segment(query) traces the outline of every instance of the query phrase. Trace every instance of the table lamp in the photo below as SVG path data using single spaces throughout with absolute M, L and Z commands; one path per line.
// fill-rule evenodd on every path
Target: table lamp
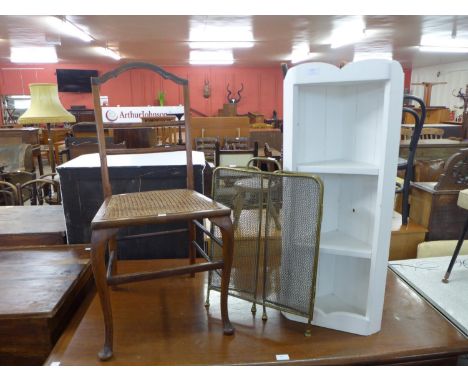
M 57 84 L 49 83 L 34 83 L 29 85 L 30 88 L 31 102 L 30 108 L 18 118 L 18 124 L 33 124 L 46 123 L 48 132 L 49 160 L 51 167 L 51 171 L 55 173 L 55 161 L 53 143 L 51 135 L 51 123 L 76 122 L 75 116 L 68 112 L 62 105 L 58 96 L 58 89 Z

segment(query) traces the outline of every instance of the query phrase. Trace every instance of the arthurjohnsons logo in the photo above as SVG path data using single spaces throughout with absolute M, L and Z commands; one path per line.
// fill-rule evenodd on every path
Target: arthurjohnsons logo
M 106 115 L 107 120 L 111 121 L 112 122 L 116 121 L 118 119 L 118 115 L 115 111 L 111 110 L 107 110 L 105 115 Z
M 152 117 L 165 116 L 168 114 L 166 113 L 146 111 L 136 111 L 138 112 L 130 111 L 123 111 L 117 112 L 113 110 L 107 110 L 105 114 L 106 117 L 108 121 L 114 122 L 118 120 L 119 119 L 131 119 L 145 117 Z

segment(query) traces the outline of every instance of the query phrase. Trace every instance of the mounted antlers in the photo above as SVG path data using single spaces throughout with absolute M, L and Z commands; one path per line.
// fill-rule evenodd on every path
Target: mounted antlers
M 209 98 L 211 95 L 211 88 L 208 80 L 206 79 L 204 82 L 203 93 L 203 97 L 205 98 Z
M 227 93 L 228 91 L 227 97 L 228 103 L 232 103 L 236 104 L 240 102 L 241 98 L 241 94 L 240 94 L 243 90 L 243 83 L 241 83 L 241 87 L 239 91 L 237 92 L 238 96 L 238 98 L 235 97 L 231 98 L 231 95 L 232 93 L 229 88 L 229 84 L 228 82 L 227 89 Z

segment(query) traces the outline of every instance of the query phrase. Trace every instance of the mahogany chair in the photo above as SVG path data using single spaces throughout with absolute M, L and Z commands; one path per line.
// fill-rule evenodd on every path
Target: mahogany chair
M 229 150 L 246 150 L 250 149 L 251 145 L 250 144 L 250 139 L 247 137 L 225 137 L 223 141 L 224 141 L 224 149 Z
M 218 137 L 197 137 L 199 138 L 195 138 L 195 150 L 204 152 L 206 161 L 214 163 L 215 159 L 215 157 L 216 143 L 220 141 Z
M 162 144 L 160 145 L 171 144 L 175 144 L 177 141 L 178 130 L 177 126 L 165 126 L 159 127 L 155 126 L 156 128 L 156 144 Z M 160 122 L 175 121 L 176 117 L 172 115 L 168 115 L 164 116 L 141 117 L 142 122 L 156 122 L 156 124 Z
M 413 130 L 412 128 L 402 127 L 401 130 L 401 135 L 400 139 L 403 140 L 410 140 L 412 136 Z
M 233 226 L 235 231 L 237 228 L 242 210 L 245 209 L 244 201 L 247 200 L 246 195 L 254 196 L 252 199 L 267 201 L 266 193 L 272 190 L 281 187 L 281 184 L 276 180 L 271 181 L 270 179 L 240 179 L 235 182 L 234 183 L 233 187 L 235 191 L 235 196 L 233 199 Z M 259 157 L 254 157 L 249 160 L 246 167 L 249 168 L 255 168 L 261 170 L 261 164 L 264 164 L 268 172 L 282 171 L 282 167 L 280 163 L 273 158 Z M 271 211 L 277 229 L 281 229 L 281 227 L 278 216 L 278 210 L 272 206 Z
M 109 286 L 184 274 L 190 274 L 217 269 L 222 269 L 221 305 L 221 315 L 224 334 L 229 335 L 235 331 L 229 320 L 227 300 L 233 252 L 233 233 L 230 208 L 214 201 L 194 190 L 190 120 L 190 108 L 188 80 L 180 78 L 152 64 L 140 62 L 126 64 L 91 80 L 97 127 L 104 201 L 91 223 L 91 262 L 97 289 L 104 315 L 105 335 L 104 347 L 99 353 L 100 360 L 106 360 L 113 356 L 113 325 Z M 157 124 L 161 126 L 185 126 L 185 144 L 166 148 L 162 147 L 125 149 L 107 149 L 104 133 L 99 88 L 109 80 L 133 69 L 147 69 L 182 87 L 183 91 L 185 120 L 173 121 L 150 122 L 151 127 Z M 154 272 L 144 272 L 129 274 L 117 274 L 117 258 L 116 254 L 117 242 L 116 234 L 121 228 L 154 224 L 174 223 L 186 221 L 189 244 L 189 265 L 177 268 Z M 119 154 L 137 154 L 186 150 L 187 176 L 187 187 L 183 189 L 159 190 L 113 195 L 110 182 L 106 155 Z M 197 227 L 211 238 L 215 236 L 199 222 L 206 218 L 220 229 L 222 241 L 215 237 L 215 241 L 222 246 L 222 259 L 211 262 L 209 257 L 195 239 Z M 196 251 L 209 262 L 195 264 Z M 155 232 L 156 236 L 171 233 L 175 231 Z M 109 260 L 106 267 L 106 247 L 109 251 Z M 143 128 L 149 123 L 142 123 Z
M 221 149 L 218 141 L 215 146 L 215 163 L 216 167 L 220 166 L 231 167 L 246 167 L 249 160 L 253 158 L 258 156 L 258 143 L 254 142 L 254 148 L 236 149 Z
M 444 134 L 444 129 L 440 128 L 431 128 L 423 127 L 421 131 L 420 138 L 421 139 L 442 139 Z

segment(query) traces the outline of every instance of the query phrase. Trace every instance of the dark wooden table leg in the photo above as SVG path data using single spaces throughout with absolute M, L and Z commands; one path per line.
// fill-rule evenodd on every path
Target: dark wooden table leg
M 234 329 L 230 321 L 228 311 L 228 290 L 230 281 L 230 277 L 233 258 L 234 232 L 231 220 L 229 216 L 217 218 L 211 219 L 212 223 L 216 224 L 220 229 L 222 236 L 223 245 L 222 249 L 224 266 L 223 266 L 221 282 L 221 295 L 220 300 L 221 310 L 221 314 L 223 325 L 223 330 L 225 335 L 231 335 L 234 333 Z
M 98 353 L 98 357 L 103 361 L 111 358 L 113 354 L 113 329 L 112 314 L 109 291 L 107 283 L 105 257 L 107 243 L 111 236 L 115 234 L 115 230 L 93 230 L 91 236 L 91 261 L 96 287 L 100 300 L 104 318 L 105 330 L 105 340 L 103 349 Z
M 34 149 L 34 156 L 36 157 L 38 165 L 39 173 L 40 176 L 44 175 L 42 158 L 40 148 L 40 146 L 38 146 L 38 147 Z

